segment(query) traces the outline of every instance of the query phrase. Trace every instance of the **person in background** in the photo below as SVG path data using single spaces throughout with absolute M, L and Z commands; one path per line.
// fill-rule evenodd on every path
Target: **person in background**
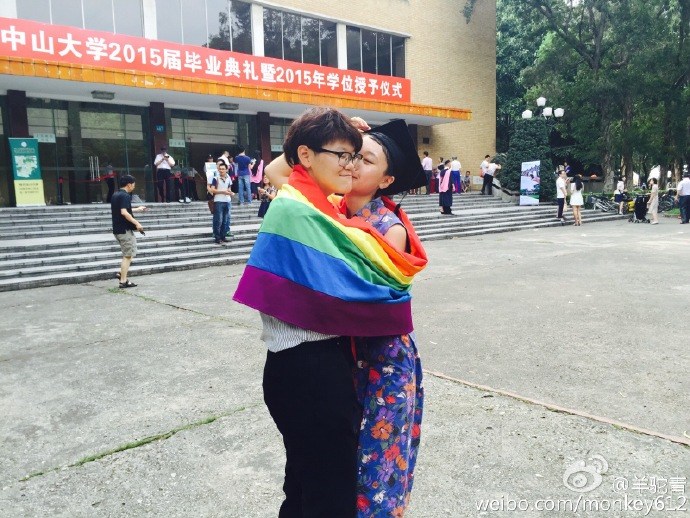
M 213 200 L 213 196 L 210 192 L 210 186 L 213 180 L 218 174 L 217 163 L 213 159 L 213 155 L 208 155 L 205 163 L 203 168 L 206 179 L 206 197 L 208 204 L 210 213 L 213 214 L 214 213 Z
M 444 169 L 439 174 L 439 206 L 441 206 L 441 214 L 446 215 L 452 215 L 451 209 L 453 200 L 452 195 L 451 177 L 450 160 L 446 160 L 444 164 Z
M 259 200 L 260 198 L 258 192 L 259 187 L 263 184 L 263 176 L 264 162 L 261 156 L 260 150 L 256 150 L 255 153 L 256 158 L 253 159 L 253 163 L 251 167 L 251 193 L 253 198 Z
M 156 175 L 159 198 L 159 202 L 171 202 L 172 200 L 172 168 L 175 164 L 175 160 L 168 153 L 167 146 L 160 147 L 160 153 L 154 158 L 154 165 L 156 168 Z
M 465 193 L 471 191 L 471 173 L 468 169 L 468 171 L 466 171 L 465 175 L 462 179 L 461 186 L 461 192 Z
M 262 186 L 257 188 L 257 192 L 260 201 L 260 205 L 258 213 L 258 217 L 263 218 L 266 213 L 267 212 L 271 202 L 275 197 L 277 193 L 277 189 L 272 185 L 268 176 L 264 174 L 263 178 L 263 182 Z
M 440 156 L 440 161 L 436 168 L 434 181 L 433 192 L 438 193 L 439 191 L 439 186 L 442 172 L 446 169 L 444 158 Z
M 625 177 L 622 177 L 617 183 L 616 189 L 614 193 L 614 201 L 619 204 L 619 208 L 618 212 L 621 216 L 623 213 L 624 196 L 625 186 Z
M 225 150 L 216 160 L 215 162 L 222 161 L 225 163 L 228 170 L 230 173 L 230 160 L 231 160 L 229 151 Z
M 575 221 L 574 226 L 581 226 L 582 222 L 581 215 L 581 209 L 584 204 L 583 195 L 582 191 L 584 186 L 581 175 L 577 174 L 573 183 L 571 183 L 571 193 L 570 202 L 573 212 L 573 216 Z
M 556 181 L 556 192 L 558 208 L 557 213 L 557 219 L 563 224 L 565 223 L 565 219 L 563 213 L 567 207 L 566 202 L 567 191 L 566 190 L 566 176 L 565 169 L 561 169 L 558 177 Z
M 128 270 L 137 251 L 136 240 L 132 230 L 137 230 L 143 234 L 144 228 L 133 216 L 133 212 L 143 212 L 148 209 L 144 206 L 140 206 L 133 209 L 131 205 L 132 193 L 135 188 L 135 178 L 130 175 L 124 175 L 120 180 L 120 190 L 113 195 L 111 202 L 111 212 L 113 231 L 115 237 L 120 245 L 122 253 L 120 272 L 116 275 L 119 280 L 119 288 L 124 289 L 138 286 L 128 279 Z
M 452 192 L 460 194 L 461 190 L 461 164 L 457 157 L 452 157 L 451 165 L 450 166 L 451 172 L 451 176 Z
M 196 187 L 196 177 L 198 173 L 195 168 L 190 165 L 183 169 L 183 177 L 185 192 L 185 202 L 188 203 L 191 201 L 199 201 L 198 194 Z
M 106 203 L 111 203 L 112 197 L 115 191 L 117 176 L 111 163 L 109 161 L 105 169 L 105 173 L 102 179 L 105 179 L 108 190 L 106 198 Z
M 433 178 L 433 162 L 429 155 L 428 150 L 423 152 L 424 157 L 421 162 L 423 169 L 427 179 L 426 190 L 427 195 L 431 194 L 432 188 L 431 190 L 431 185 Z
M 677 188 L 676 199 L 678 202 L 680 210 L 681 224 L 687 224 L 690 220 L 690 172 L 686 172 L 683 179 L 678 183 Z
M 651 217 L 651 224 L 655 225 L 658 224 L 658 204 L 659 200 L 658 193 L 658 180 L 655 178 L 650 178 L 649 181 L 650 192 L 649 199 L 647 204 Z
M 224 162 L 219 160 L 217 163 L 218 172 L 218 176 L 214 178 L 209 189 L 210 193 L 214 196 L 214 204 L 213 223 L 214 239 L 216 244 L 223 245 L 228 241 L 226 237 L 230 227 L 230 207 L 233 194 L 231 190 L 231 180 L 228 174 L 228 169 Z
M 240 152 L 235 158 L 235 162 L 237 165 L 239 204 L 250 204 L 252 199 L 250 181 L 250 166 L 252 159 L 245 154 L 245 149 L 240 147 Z
M 483 178 L 488 172 L 490 161 L 490 155 L 486 154 L 484 158 L 480 165 L 480 177 Z M 484 186 L 483 184 L 481 194 L 484 194 Z

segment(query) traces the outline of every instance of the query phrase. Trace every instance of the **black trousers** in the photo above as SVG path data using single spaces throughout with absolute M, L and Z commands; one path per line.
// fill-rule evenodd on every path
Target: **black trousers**
M 170 169 L 159 168 L 157 171 L 157 185 L 159 196 L 159 202 L 168 202 L 172 201 L 172 189 L 173 187 L 171 179 L 172 179 L 172 173 Z
M 483 184 L 482 188 L 481 193 L 484 194 L 492 195 L 493 181 L 493 175 L 485 174 L 483 178 Z
M 307 342 L 278 353 L 268 352 L 264 371 L 263 386 L 265 403 L 283 438 L 286 452 L 285 478 L 283 487 L 285 499 L 280 509 L 279 518 L 352 518 L 356 516 L 357 451 L 361 414 L 353 383 L 353 359 L 348 339 L 338 338 L 314 342 Z
M 563 214 L 565 202 L 565 198 L 557 198 L 558 207 L 557 218 L 557 219 L 561 219 L 563 218 Z

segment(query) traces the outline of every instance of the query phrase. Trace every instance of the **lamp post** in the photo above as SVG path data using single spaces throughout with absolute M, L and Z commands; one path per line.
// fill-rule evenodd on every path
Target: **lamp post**
M 545 97 L 541 96 L 536 101 L 537 106 L 539 109 L 539 116 L 544 119 L 545 129 L 545 138 L 548 144 L 553 167 L 553 148 L 551 144 L 550 134 L 553 127 L 553 120 L 562 118 L 564 115 L 564 108 L 554 108 L 550 106 L 546 106 L 547 100 Z M 533 112 L 529 109 L 522 112 L 522 119 L 528 120 L 533 118 Z

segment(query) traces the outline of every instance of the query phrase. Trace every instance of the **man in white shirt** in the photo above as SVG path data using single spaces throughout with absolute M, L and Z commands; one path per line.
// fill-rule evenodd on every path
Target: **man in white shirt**
M 676 201 L 677 199 L 679 205 L 681 218 L 681 224 L 687 224 L 690 220 L 690 172 L 686 172 L 683 179 L 678 183 L 677 188 Z
M 450 180 L 453 186 L 453 191 L 459 195 L 461 191 L 461 164 L 457 157 L 452 157 L 451 165 L 450 166 L 451 172 L 451 176 Z
M 431 192 L 431 184 L 433 173 L 433 162 L 429 155 L 428 151 L 423 151 L 424 157 L 421 162 L 426 178 L 427 183 L 426 186 L 426 193 L 428 196 Z
M 565 171 L 566 170 L 562 169 L 556 182 L 556 191 L 558 207 L 557 219 L 563 224 L 565 223 L 565 219 L 563 215 L 564 208 L 567 208 L 565 204 L 566 200 L 567 191 L 566 190 L 566 180 L 567 176 Z
M 216 159 L 216 163 L 219 161 L 223 161 L 226 165 L 229 171 L 230 167 L 230 163 L 229 158 L 230 154 L 227 150 L 223 152 L 221 156 L 220 156 Z
M 488 171 L 489 166 L 490 162 L 489 157 L 490 159 L 490 155 L 485 155 L 484 159 L 481 163 L 480 166 L 481 174 L 482 178 Z M 482 189 L 482 193 L 483 195 L 483 191 Z
M 493 180 L 495 172 L 501 168 L 500 164 L 490 162 L 486 167 L 486 171 L 484 172 L 482 189 L 480 194 L 493 195 Z
M 156 169 L 156 177 L 159 196 L 159 202 L 172 202 L 172 168 L 175 164 L 175 160 L 168 154 L 166 145 L 160 148 L 160 153 L 154 158 L 154 165 Z

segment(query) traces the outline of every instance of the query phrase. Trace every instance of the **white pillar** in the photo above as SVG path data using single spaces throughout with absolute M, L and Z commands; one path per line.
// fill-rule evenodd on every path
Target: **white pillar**
M 264 56 L 264 36 L 263 13 L 263 6 L 252 2 L 251 7 L 251 26 L 253 53 L 256 56 Z
M 337 68 L 343 70 L 347 70 L 347 38 L 346 25 L 342 23 L 337 23 L 336 27 L 337 49 Z
M 17 18 L 17 7 L 16 0 L 5 0 L 0 2 L 0 17 L 11 18 Z
M 157 27 L 156 4 L 155 0 L 143 0 L 142 12 L 144 28 L 144 37 L 152 40 L 158 39 L 157 32 Z

